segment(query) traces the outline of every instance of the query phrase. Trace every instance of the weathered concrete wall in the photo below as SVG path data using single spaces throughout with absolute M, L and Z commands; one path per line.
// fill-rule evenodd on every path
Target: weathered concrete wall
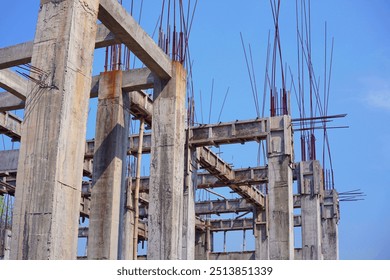
M 184 133 L 185 123 L 185 105 L 186 83 L 186 74 L 181 64 L 173 61 L 172 68 L 172 78 L 168 81 L 155 81 L 153 112 L 152 142 L 151 159 L 149 201 L 149 213 L 148 220 L 149 228 L 148 251 L 148 259 L 182 259 L 182 241 L 183 215 L 184 153 L 185 137 Z
M 41 80 L 40 86 L 29 80 L 18 168 L 17 186 L 13 222 L 13 230 L 11 252 L 11 259 L 77 259 L 77 243 L 78 221 L 80 206 L 82 174 L 89 95 L 98 6 L 98 0 L 75 0 L 59 1 L 41 0 L 35 37 L 31 65 L 46 72 L 42 77 L 34 77 Z

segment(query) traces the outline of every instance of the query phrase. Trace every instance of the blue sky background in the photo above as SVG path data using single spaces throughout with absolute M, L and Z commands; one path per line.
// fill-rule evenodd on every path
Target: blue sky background
M 349 125 L 349 129 L 333 130 L 329 132 L 335 176 L 336 189 L 341 192 L 360 188 L 367 196 L 363 202 L 341 202 L 341 218 L 339 226 L 340 259 L 390 259 L 390 221 L 388 217 L 390 192 L 389 185 L 390 127 L 388 123 L 390 115 L 390 2 L 385 0 L 326 1 L 312 0 L 311 7 L 313 64 L 317 74 L 323 76 L 324 68 L 324 24 L 327 20 L 329 52 L 331 36 L 335 39 L 329 110 L 328 115 L 347 113 L 348 117 L 337 121 L 337 125 Z M 261 0 L 217 0 L 209 1 L 199 0 L 190 40 L 191 56 L 194 62 L 194 82 L 198 121 L 202 120 L 199 94 L 202 90 L 203 104 L 203 117 L 206 123 L 208 117 L 212 79 L 214 79 L 214 92 L 211 122 L 217 122 L 226 89 L 230 88 L 220 121 L 255 118 L 256 114 L 240 38 L 241 31 L 246 44 L 251 44 L 256 72 L 257 83 L 262 96 L 268 32 L 274 29 L 269 1 Z M 0 48 L 33 39 L 40 1 L 3 1 L 0 22 Z M 296 73 L 296 62 L 295 1 L 282 1 L 280 20 L 280 34 L 284 60 Z M 243 146 L 221 147 L 222 157 L 229 162 L 234 162 L 236 168 L 256 165 L 257 144 L 250 144 Z M 144 0 L 141 24 L 150 35 L 153 31 L 161 8 L 161 1 Z M 97 50 L 93 74 L 103 71 L 102 52 Z M 93 128 L 95 121 L 92 116 L 89 121 L 88 138 L 94 138 Z M 141 0 L 136 0 L 136 20 Z M 292 117 L 300 117 L 295 109 Z M 124 0 L 124 5 L 129 6 L 129 1 Z M 95 105 L 91 102 L 92 112 Z

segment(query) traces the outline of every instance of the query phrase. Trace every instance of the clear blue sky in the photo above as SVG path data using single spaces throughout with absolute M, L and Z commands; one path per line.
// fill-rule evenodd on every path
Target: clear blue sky
M 349 129 L 332 130 L 329 134 L 331 145 L 336 187 L 339 192 L 360 188 L 367 196 L 364 201 L 341 203 L 341 218 L 339 226 L 340 242 L 340 258 L 345 259 L 390 259 L 390 220 L 388 216 L 390 204 L 387 200 L 390 196 L 389 180 L 390 168 L 388 161 L 390 154 L 390 127 L 387 123 L 390 116 L 390 41 L 389 33 L 390 23 L 390 2 L 385 0 L 325 1 L 313 0 L 311 14 L 312 22 L 313 62 L 318 75 L 323 75 L 324 61 L 324 22 L 327 21 L 328 33 L 328 48 L 331 36 L 335 39 L 329 110 L 329 114 L 348 113 L 347 117 L 337 122 L 337 125 L 349 125 Z M 229 95 L 221 115 L 221 121 L 256 118 L 256 114 L 240 38 L 241 31 L 247 44 L 251 43 L 256 73 L 257 84 L 262 94 L 268 32 L 273 26 L 269 1 L 262 0 L 247 0 L 243 1 L 225 0 L 199 1 L 190 41 L 191 55 L 194 62 L 194 78 L 196 97 L 198 122 L 201 118 L 198 92 L 202 91 L 204 121 L 208 120 L 209 103 L 212 79 L 214 79 L 213 111 L 211 117 L 211 122 L 217 121 L 226 89 L 230 87 Z M 0 18 L 0 48 L 33 39 L 39 5 L 39 1 L 5 1 L 2 5 L 3 14 Z M 295 1 L 283 1 L 281 8 L 280 23 L 281 42 L 285 61 L 296 73 Z M 236 168 L 256 165 L 256 145 L 248 145 L 252 150 L 236 147 L 232 149 L 223 147 L 222 157 L 229 161 L 234 161 Z M 161 7 L 160 1 L 145 0 L 143 10 L 141 24 L 150 35 L 152 33 Z M 101 61 L 94 66 L 95 75 L 103 70 Z M 298 111 L 293 111 L 293 117 L 298 117 Z M 125 5 L 129 6 L 129 1 L 124 1 Z M 101 59 L 101 52 L 96 57 Z

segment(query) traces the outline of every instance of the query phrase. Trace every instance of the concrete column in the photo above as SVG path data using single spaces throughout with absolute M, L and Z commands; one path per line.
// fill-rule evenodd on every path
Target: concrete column
M 12 230 L 6 229 L 2 230 L 0 230 L 0 237 L 4 240 L 1 240 L 0 249 L 0 260 L 9 260 L 10 258 L 11 239 L 12 236 L 11 231 Z
M 270 118 L 269 125 L 270 132 L 267 140 L 268 154 L 268 174 L 269 182 L 268 186 L 269 190 L 268 195 L 268 208 L 269 212 L 268 219 L 269 235 L 268 239 L 269 245 L 269 258 L 272 260 L 280 260 L 294 259 L 293 214 L 293 195 L 292 186 L 293 182 L 292 169 L 292 159 L 293 155 L 291 121 L 290 116 L 279 116 Z
M 80 208 L 81 188 L 87 117 L 91 82 L 91 72 L 96 33 L 96 24 L 99 0 L 65 0 L 61 1 L 41 0 L 35 37 L 31 65 L 42 71 L 40 75 L 32 73 L 31 75 L 40 82 L 29 81 L 27 95 L 18 167 L 18 173 L 13 223 L 11 259 L 76 259 L 77 253 L 78 220 Z
M 148 259 L 152 259 L 163 260 L 170 259 L 174 260 L 182 258 L 183 196 L 184 172 L 183 173 L 184 157 L 185 135 L 185 105 L 186 83 L 186 74 L 181 64 L 177 62 L 172 62 L 172 78 L 168 81 L 163 81 L 156 78 L 154 92 L 151 159 L 149 197 L 148 236 Z
M 91 199 L 89 228 L 88 255 L 88 259 L 118 259 L 118 253 L 119 225 L 120 209 L 120 199 L 121 189 L 125 188 L 125 178 L 127 147 L 129 131 L 128 130 L 130 113 L 129 110 L 129 96 L 122 93 L 122 71 L 113 71 L 100 73 L 97 116 L 95 138 L 95 144 Z
M 267 219 L 267 214 L 266 210 L 258 209 L 257 208 L 254 214 L 255 224 L 254 230 L 255 240 L 255 259 L 258 260 L 268 260 L 269 258 L 269 246 Z
M 322 169 L 318 161 L 309 161 L 307 162 L 300 162 L 298 166 L 299 173 L 298 178 L 298 191 L 301 195 L 301 206 L 302 228 L 302 260 L 322 260 L 321 235 L 321 214 L 320 201 L 323 195 L 323 177 Z
M 196 185 L 197 173 L 195 161 L 195 150 L 188 148 L 186 150 L 186 170 L 184 187 L 183 200 L 183 242 L 182 259 L 191 260 L 195 260 L 195 213 L 194 186 Z
M 137 246 L 133 241 L 134 228 L 135 224 L 134 217 L 135 216 L 134 209 L 134 201 L 132 193 L 132 177 L 128 177 L 126 184 L 126 188 L 122 190 L 121 198 L 122 197 L 124 198 L 122 207 L 123 207 L 121 215 L 122 223 L 121 222 L 122 227 L 120 229 L 121 246 L 120 251 L 121 251 L 120 260 L 132 260 L 133 258 L 134 245 Z
M 208 253 L 207 248 L 208 244 L 207 243 L 207 231 L 196 230 L 195 235 L 195 259 L 198 260 L 207 260 L 208 258 Z
M 325 190 L 324 201 L 322 207 L 322 218 L 321 222 L 322 232 L 322 244 L 323 260 L 335 260 L 339 259 L 338 233 L 339 210 L 338 193 L 334 190 Z

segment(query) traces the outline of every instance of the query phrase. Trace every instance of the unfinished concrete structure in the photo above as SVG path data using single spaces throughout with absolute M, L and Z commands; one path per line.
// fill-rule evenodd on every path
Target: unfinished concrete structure
M 318 161 L 294 162 L 292 118 L 287 112 L 278 116 L 195 126 L 186 121 L 186 72 L 180 62 L 172 60 L 143 30 L 116 0 L 41 0 L 36 33 L 34 41 L 0 49 L 0 87 L 8 91 L 0 94 L 0 132 L 21 143 L 19 150 L 0 151 L 0 194 L 16 195 L 10 246 L 11 229 L 2 233 L 4 258 L 19 259 L 77 259 L 77 237 L 88 237 L 88 259 L 129 259 L 144 258 L 137 254 L 137 242 L 147 240 L 147 259 L 338 259 L 337 227 L 339 216 L 337 191 L 324 189 L 322 169 Z M 208 147 L 238 143 L 244 144 L 249 141 L 266 141 L 268 165 L 235 170 Z M 109 71 L 92 78 L 93 49 L 124 43 L 148 68 L 123 71 Z M 255 237 L 255 250 L 238 252 L 213 252 L 213 233 L 227 231 L 252 230 Z M 229 187 L 241 198 L 195 202 L 194 189 Z M 143 153 L 151 153 L 150 177 L 141 179 L 139 169 L 134 178 L 126 177 L 126 156 L 138 157 L 138 170 Z M 88 99 L 98 97 L 98 106 L 95 140 L 85 141 L 88 103 Z M 204 219 L 205 215 L 222 213 L 252 213 L 252 218 L 226 219 Z M 8 68 L 30 62 L 32 67 L 31 80 L 25 80 Z M 139 135 L 129 135 L 128 124 L 131 116 L 141 121 Z M 302 227 L 302 248 L 294 248 L 294 227 Z M 79 217 L 89 217 L 89 228 L 78 228 Z M 23 108 L 25 113 L 23 121 L 8 111 Z M 153 99 L 141 90 L 153 88 Z M 152 126 L 151 133 L 144 133 L 144 125 Z M 298 193 L 293 194 L 294 181 L 298 182 Z M 83 175 L 92 178 L 92 182 L 82 182 Z M 294 208 L 301 208 L 301 215 L 294 215 Z M 197 167 L 204 169 L 207 173 L 197 173 Z M 98 18 L 103 24 L 97 25 Z

